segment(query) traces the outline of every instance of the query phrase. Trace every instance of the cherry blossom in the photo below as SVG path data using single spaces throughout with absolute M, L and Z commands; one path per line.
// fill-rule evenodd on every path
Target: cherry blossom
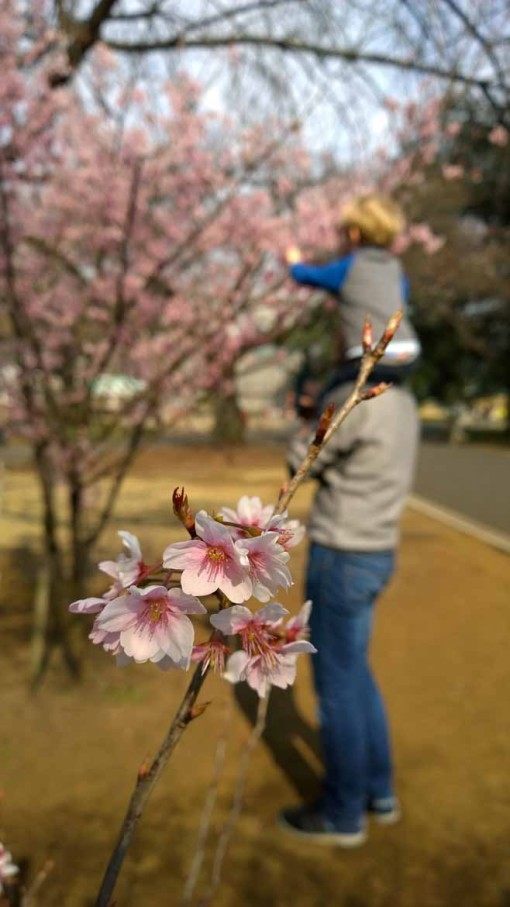
M 113 632 L 109 632 L 103 629 L 99 629 L 95 621 L 88 638 L 95 644 L 103 646 L 104 650 L 119 657 L 123 652 L 120 641 L 120 631 Z
M 163 586 L 152 585 L 142 589 L 133 586 L 128 593 L 110 601 L 96 618 L 91 638 L 116 654 L 122 653 L 140 664 L 149 660 L 165 668 L 170 663 L 187 669 L 191 657 L 194 635 L 193 625 L 186 614 L 205 614 L 205 608 L 197 599 L 175 588 L 169 589 Z M 108 634 L 101 639 L 103 633 Z
M 286 511 L 285 513 L 275 515 L 270 519 L 266 528 L 269 530 L 277 532 L 279 537 L 279 544 L 287 551 L 298 545 L 302 540 L 305 534 L 305 526 L 296 519 L 289 519 Z
M 290 556 L 280 542 L 280 535 L 276 532 L 266 532 L 256 537 L 243 539 L 241 543 L 248 559 L 250 576 L 253 586 L 252 595 L 263 603 L 269 601 L 279 588 L 289 588 L 292 583 L 292 577 L 286 564 Z
M 266 697 L 272 685 L 285 688 L 294 682 L 296 674 L 296 656 L 303 653 L 315 653 L 315 648 L 306 639 L 296 637 L 304 635 L 304 629 L 309 612 L 309 602 L 304 607 L 296 619 L 291 634 L 295 633 L 294 641 L 287 641 L 287 628 L 281 628 L 282 620 L 289 613 L 279 603 L 275 602 L 254 613 L 244 606 L 234 606 L 211 616 L 210 620 L 213 626 L 226 635 L 239 635 L 242 649 L 234 653 L 228 658 L 224 678 L 233 684 L 244 680 L 262 698 Z
M 103 561 L 99 563 L 99 569 L 114 579 L 114 585 L 115 595 L 120 589 L 135 585 L 146 573 L 146 566 L 143 560 L 140 544 L 138 538 L 130 532 L 121 529 L 118 534 L 122 541 L 125 551 L 120 554 L 115 561 Z
M 456 137 L 460 132 L 462 128 L 462 123 L 458 121 L 452 121 L 447 124 L 445 131 L 448 136 L 452 137 Z
M 509 138 L 509 131 L 502 125 L 495 126 L 489 133 L 488 140 L 493 144 L 502 147 L 506 146 L 508 142 Z
M 104 597 L 89 597 L 75 601 L 69 605 L 69 611 L 78 614 L 96 614 L 103 610 L 108 600 Z
M 311 600 L 307 600 L 303 605 L 297 615 L 289 619 L 286 623 L 285 628 L 285 642 L 291 642 L 308 638 L 309 630 L 309 621 L 312 605 Z
M 19 873 L 19 867 L 13 862 L 11 853 L 5 849 L 5 847 L 0 842 L 0 896 L 4 891 L 4 882 L 10 883 L 9 882 L 12 878 Z
M 238 502 L 236 510 L 226 507 L 221 508 L 220 513 L 227 521 L 249 528 L 257 528 L 278 533 L 278 542 L 286 550 L 296 546 L 303 539 L 305 532 L 305 527 L 297 520 L 289 520 L 287 513 L 279 514 L 274 514 L 274 507 L 270 505 L 264 505 L 258 496 L 249 497 L 244 495 Z M 242 533 L 232 528 L 233 537 L 237 539 L 242 538 Z
M 163 556 L 163 567 L 182 570 L 181 583 L 184 592 L 194 595 L 209 595 L 220 589 L 232 602 L 240 603 L 249 599 L 252 593 L 252 582 L 249 572 L 249 562 L 245 551 L 238 541 L 235 545 L 228 529 L 210 517 L 203 509 L 195 516 L 195 528 L 198 538 L 172 544 L 165 549 Z
M 245 680 L 250 687 L 256 691 L 260 698 L 266 698 L 272 685 L 284 689 L 293 684 L 296 677 L 296 655 L 307 653 L 313 654 L 316 650 L 309 642 L 302 640 L 272 648 L 270 655 L 259 655 L 250 657 L 246 651 L 241 650 L 234 653 L 228 658 L 226 670 L 223 675 L 226 680 L 234 684 Z
M 442 166 L 442 174 L 445 179 L 450 181 L 455 180 L 461 179 L 464 175 L 465 170 L 463 166 L 458 164 L 446 164 Z
M 230 651 L 229 647 L 223 641 L 213 638 L 207 642 L 193 646 L 191 660 L 198 663 L 202 663 L 202 671 L 205 672 L 209 667 L 216 673 L 223 674 L 225 667 L 226 657 Z
M 271 505 L 263 505 L 259 496 L 242 496 L 239 500 L 236 509 L 232 509 L 227 507 L 222 507 L 220 513 L 227 521 L 238 524 L 242 526 L 253 527 L 262 529 L 266 527 L 274 512 L 274 507 Z
M 210 616 L 210 623 L 226 636 L 239 635 L 244 649 L 251 655 L 256 655 L 269 652 L 276 628 L 280 625 L 283 619 L 289 612 L 280 603 L 274 602 L 253 613 L 247 606 L 235 605 Z

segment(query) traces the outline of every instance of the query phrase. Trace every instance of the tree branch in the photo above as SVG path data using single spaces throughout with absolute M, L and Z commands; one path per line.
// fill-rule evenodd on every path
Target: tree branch
M 105 42 L 111 49 L 129 53 L 138 53 L 161 50 L 179 50 L 195 48 L 208 49 L 238 45 L 272 48 L 288 53 L 308 53 L 320 59 L 338 59 L 346 62 L 378 65 L 437 77 L 443 80 L 455 82 L 480 88 L 489 87 L 492 81 L 461 72 L 455 68 L 449 69 L 436 64 L 421 62 L 408 58 L 401 58 L 377 52 L 367 52 L 354 48 L 328 47 L 318 43 L 291 38 L 276 38 L 269 35 L 245 34 L 224 36 L 207 36 L 189 39 L 181 35 L 149 42 L 129 42 L 106 39 Z

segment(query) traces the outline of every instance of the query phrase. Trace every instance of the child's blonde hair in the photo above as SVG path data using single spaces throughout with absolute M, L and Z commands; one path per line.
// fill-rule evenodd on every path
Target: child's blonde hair
M 348 229 L 352 227 L 359 229 L 362 242 L 382 247 L 389 247 L 396 237 L 405 228 L 405 219 L 402 209 L 388 196 L 382 194 L 370 193 L 356 198 L 351 202 L 345 205 L 341 213 L 340 226 Z

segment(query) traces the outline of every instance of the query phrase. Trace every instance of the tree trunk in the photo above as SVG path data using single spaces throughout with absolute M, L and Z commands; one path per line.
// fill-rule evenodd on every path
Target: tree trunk
M 89 572 L 90 556 L 90 545 L 84 540 L 83 521 L 83 488 L 76 474 L 71 474 L 69 481 L 70 541 L 71 555 L 69 600 L 73 601 L 84 596 L 86 581 Z
M 68 601 L 68 587 L 64 566 L 64 559 L 59 544 L 57 529 L 57 520 L 53 472 L 45 447 L 42 445 L 35 450 L 35 456 L 43 499 L 44 533 L 43 563 L 39 574 L 34 601 L 34 616 L 32 636 L 32 659 L 31 670 L 33 688 L 39 686 L 48 667 L 53 649 L 60 650 L 67 670 L 73 678 L 78 678 L 80 672 L 78 661 L 72 650 L 69 637 L 66 605 Z
M 213 432 L 213 437 L 216 442 L 226 444 L 243 444 L 245 441 L 245 433 L 246 425 L 244 415 L 241 410 L 238 403 L 237 395 L 234 393 L 224 394 L 218 393 L 215 399 L 214 407 L 215 421 Z

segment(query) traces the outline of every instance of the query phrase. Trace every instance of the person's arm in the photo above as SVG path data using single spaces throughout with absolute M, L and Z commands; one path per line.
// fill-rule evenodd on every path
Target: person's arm
M 331 262 L 325 265 L 312 265 L 301 262 L 295 263 L 290 265 L 289 272 L 293 279 L 298 283 L 308 286 L 324 289 L 335 294 L 340 291 L 348 275 L 353 259 L 352 254 Z
M 408 276 L 404 273 L 402 273 L 401 278 L 401 291 L 404 304 L 407 305 L 409 301 L 410 295 L 410 282 Z

